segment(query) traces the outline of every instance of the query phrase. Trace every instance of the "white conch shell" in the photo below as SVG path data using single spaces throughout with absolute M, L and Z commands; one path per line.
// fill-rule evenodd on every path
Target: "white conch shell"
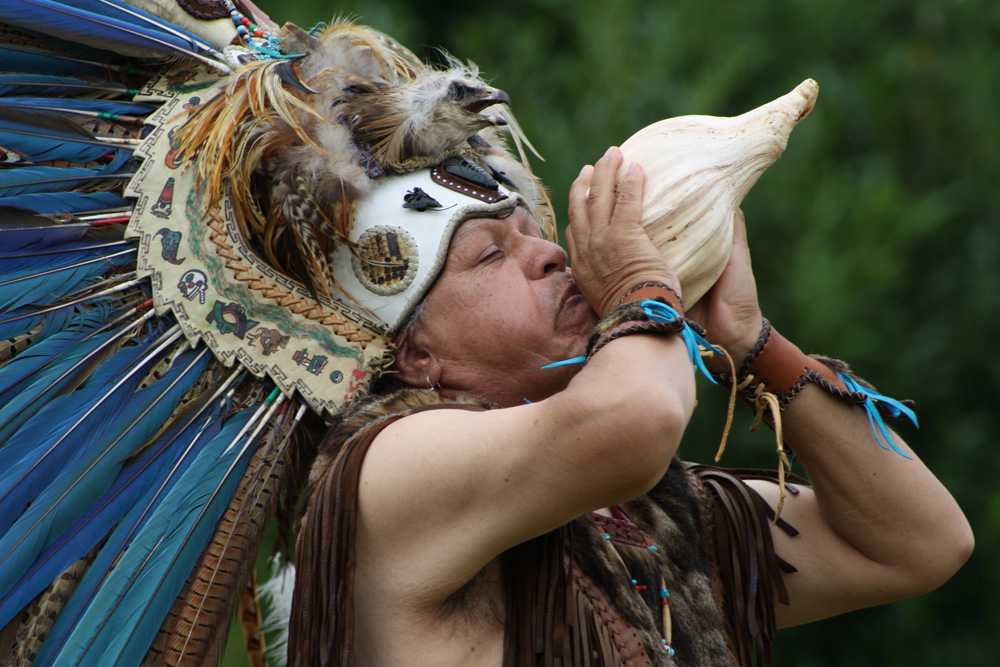
M 791 129 L 813 109 L 818 93 L 818 83 L 808 78 L 789 93 L 753 110 L 736 117 L 686 116 L 662 120 L 640 130 L 620 146 L 624 156 L 622 171 L 632 162 L 640 163 L 646 174 L 642 223 L 650 236 L 680 279 L 685 307 L 691 307 L 713 286 L 728 262 L 732 246 L 734 216 L 744 197 L 760 176 L 784 151 Z

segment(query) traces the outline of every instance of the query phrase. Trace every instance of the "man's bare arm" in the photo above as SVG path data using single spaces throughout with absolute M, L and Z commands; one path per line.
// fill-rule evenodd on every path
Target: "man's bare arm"
M 778 626 L 791 626 L 928 592 L 949 579 L 972 553 L 973 537 L 969 524 L 952 496 L 898 435 L 892 434 L 897 445 L 911 456 L 910 460 L 876 446 L 863 410 L 838 401 L 815 386 L 808 386 L 782 413 L 786 438 L 809 475 L 813 488 L 787 500 L 782 516 L 802 532 L 792 539 L 779 530 L 772 530 L 778 554 L 798 567 L 799 572 L 785 577 L 792 605 L 776 605 Z M 777 501 L 777 486 L 766 482 L 750 482 L 774 506 Z
M 364 463 L 361 476 L 359 539 L 367 557 L 398 563 L 399 572 L 414 586 L 409 595 L 431 604 L 440 603 L 504 550 L 551 530 L 588 511 L 627 500 L 646 492 L 662 476 L 679 443 L 694 404 L 694 380 L 690 361 L 680 340 L 649 336 L 633 336 L 608 343 L 572 381 L 567 390 L 536 404 L 484 412 L 437 410 L 418 413 L 393 424 L 377 437 Z
M 775 527 L 771 530 L 778 554 L 798 567 L 798 572 L 785 577 L 792 605 L 776 605 L 778 624 L 786 627 L 923 593 L 937 586 L 951 576 L 969 556 L 974 541 L 969 525 L 954 499 L 897 434 L 892 437 L 913 460 L 883 450 L 874 443 L 864 410 L 845 404 L 810 384 L 781 412 L 786 444 L 793 448 L 815 486 L 787 500 L 782 516 L 800 530 L 800 536 L 791 539 Z M 705 325 L 713 341 L 722 344 L 738 359 L 743 359 L 755 344 L 762 322 L 743 218 L 739 214 L 734 230 L 734 248 L 729 264 L 716 285 L 689 315 Z M 766 482 L 751 482 L 775 507 L 778 496 L 776 485 Z

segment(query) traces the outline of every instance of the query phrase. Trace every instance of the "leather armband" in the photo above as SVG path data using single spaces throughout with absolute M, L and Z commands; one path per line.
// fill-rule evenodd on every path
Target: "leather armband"
M 810 383 L 819 387 L 831 395 L 847 403 L 862 406 L 871 395 L 862 391 L 852 390 L 839 374 L 849 374 L 859 386 L 875 391 L 875 387 L 854 375 L 847 363 L 839 360 L 818 355 L 807 355 L 773 328 L 765 317 L 757 343 L 737 370 L 737 387 L 743 397 L 751 399 L 760 392 L 759 386 L 763 384 L 763 391 L 774 394 L 783 410 Z
M 645 281 L 635 285 L 626 292 L 620 300 L 620 305 L 632 302 L 640 302 L 647 299 L 656 300 L 670 306 L 683 318 L 684 310 L 681 298 L 675 290 L 665 283 L 657 281 Z

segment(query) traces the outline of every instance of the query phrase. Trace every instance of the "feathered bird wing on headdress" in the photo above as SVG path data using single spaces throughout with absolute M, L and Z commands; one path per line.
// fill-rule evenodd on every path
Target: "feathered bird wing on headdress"
M 0 4 L 0 328 L 0 629 L 0 650 L 26 665 L 214 662 L 222 649 L 234 602 L 246 586 L 264 525 L 284 492 L 292 465 L 303 456 L 296 434 L 301 422 L 334 414 L 392 362 L 386 321 L 339 289 L 332 265 L 337 252 L 359 253 L 351 216 L 380 179 L 455 160 L 483 176 L 477 196 L 489 206 L 504 206 L 497 180 L 518 190 L 554 238 L 548 199 L 526 166 L 509 155 L 498 132 L 509 132 L 517 146 L 528 145 L 506 105 L 506 95 L 482 82 L 474 68 L 450 60 L 445 69 L 428 68 L 403 46 L 375 30 L 340 20 L 311 33 L 289 24 L 279 30 L 248 3 L 183 0 L 12 0 Z M 368 253 L 358 260 L 390 274 L 395 266 Z M 421 212 L 436 202 L 425 194 L 402 205 Z M 366 247 L 396 243 L 395 232 Z M 245 596 L 245 615 L 253 618 L 253 596 Z

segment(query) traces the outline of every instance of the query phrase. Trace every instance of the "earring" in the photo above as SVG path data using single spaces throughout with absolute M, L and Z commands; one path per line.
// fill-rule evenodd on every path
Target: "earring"
M 429 375 L 426 375 L 425 377 L 427 381 L 428 387 L 428 389 L 435 390 L 439 389 L 440 387 L 441 386 L 435 383 L 430 380 Z

